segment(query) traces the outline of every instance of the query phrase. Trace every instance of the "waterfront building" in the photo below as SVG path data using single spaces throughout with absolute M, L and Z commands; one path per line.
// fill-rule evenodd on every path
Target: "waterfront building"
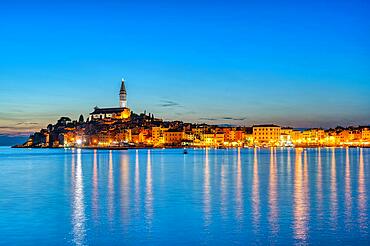
M 160 145 L 164 144 L 164 135 L 163 133 L 168 130 L 168 128 L 160 127 L 152 127 L 152 143 L 155 145 Z
M 151 137 L 150 130 L 148 129 L 142 129 L 144 128 L 140 129 L 138 139 L 139 143 L 143 143 L 150 144 L 152 143 L 152 139 Z
M 299 130 L 292 130 L 291 135 L 291 139 L 294 145 L 299 144 L 297 145 L 301 144 L 302 140 L 302 136 L 303 136 L 302 132 Z
M 323 144 L 325 137 L 325 131 L 322 129 L 316 128 L 312 128 L 314 129 L 308 129 L 303 131 L 300 140 L 300 144 L 307 146 L 317 146 Z
M 224 145 L 225 140 L 224 135 L 224 133 L 219 132 L 216 132 L 212 133 L 205 133 L 201 134 L 202 145 L 205 146 L 211 146 L 216 147 Z
M 370 127 L 363 127 L 361 130 L 361 139 L 367 141 L 369 141 L 370 139 Z
M 347 130 L 345 130 L 341 131 L 338 135 L 338 137 L 341 143 L 343 143 L 354 140 L 354 135 L 351 131 Z
M 196 136 L 190 131 L 184 131 L 184 140 L 190 141 L 194 141 L 196 138 Z
M 254 139 L 253 138 L 253 133 L 247 132 L 243 134 L 243 139 L 245 146 L 251 146 L 249 147 L 253 146 Z
M 222 131 L 224 134 L 224 144 L 225 146 L 234 147 L 239 146 L 243 146 L 243 142 L 245 135 L 245 133 L 241 130 L 235 127 L 229 128 L 231 127 L 226 127 L 228 128 L 223 128 Z
M 253 128 L 253 134 L 254 144 L 257 145 L 263 145 L 274 146 L 278 145 L 280 139 L 281 131 L 281 127 L 276 125 L 271 124 L 268 124 L 264 125 L 254 125 Z
M 339 134 L 337 132 L 333 131 L 328 131 L 325 137 L 325 141 L 324 142 L 326 146 L 339 146 L 340 144 L 340 138 L 338 136 Z
M 183 137 L 184 133 L 182 130 L 175 130 L 171 129 L 163 133 L 164 144 L 169 145 L 181 144 L 182 141 L 184 136 Z
M 293 130 L 293 128 L 289 127 L 282 127 L 281 130 L 281 134 L 284 135 L 282 134 L 292 136 Z
M 287 147 L 292 147 L 293 145 L 292 132 L 293 134 L 293 128 L 289 127 L 283 127 L 282 129 L 281 127 L 280 144 L 278 145 L 282 146 Z
M 227 143 L 235 141 L 235 131 L 231 128 L 224 128 L 223 130 L 224 134 L 224 138 L 225 142 L 229 142 Z

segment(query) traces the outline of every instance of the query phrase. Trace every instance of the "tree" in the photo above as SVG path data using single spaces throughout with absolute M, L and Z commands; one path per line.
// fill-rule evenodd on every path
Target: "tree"
M 84 123 L 84 118 L 82 114 L 81 114 L 79 118 L 79 123 Z

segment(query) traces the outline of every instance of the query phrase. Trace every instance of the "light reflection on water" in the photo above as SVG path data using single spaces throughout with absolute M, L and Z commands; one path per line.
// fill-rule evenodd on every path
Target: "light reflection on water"
M 242 167 L 241 154 L 241 150 L 242 149 L 238 148 L 237 157 L 237 165 L 236 184 L 236 206 L 235 204 L 236 214 L 237 219 L 240 223 L 243 219 L 243 198 L 242 173 Z
M 297 148 L 296 153 L 295 171 L 294 180 L 294 232 L 295 238 L 303 243 L 305 243 L 307 239 L 308 227 L 308 218 L 309 208 L 307 187 L 307 173 L 305 173 L 307 166 L 306 160 L 304 163 L 302 168 L 302 150 Z
M 93 195 L 92 200 L 93 216 L 94 222 L 97 223 L 98 211 L 98 205 L 99 201 L 98 192 L 98 171 L 97 150 L 94 150 L 93 163 Z
M 321 148 L 318 148 L 317 151 L 317 176 L 316 180 L 317 180 L 316 184 L 317 194 L 317 216 L 320 221 L 323 217 L 323 192 L 322 188 L 323 184 L 322 177 L 322 165 Z
M 331 214 L 330 212 L 331 227 L 335 228 L 337 224 L 337 182 L 336 167 L 336 163 L 335 148 L 332 148 L 331 151 L 331 162 L 330 187 L 330 208 Z
M 129 156 L 127 155 L 121 155 L 120 162 L 121 180 L 120 184 L 121 190 L 120 201 L 121 199 L 121 211 L 122 223 L 126 225 L 127 225 L 129 218 L 129 199 L 130 199 L 129 195 L 130 191 L 129 176 L 129 171 L 130 173 L 129 166 Z
M 367 208 L 369 205 L 367 204 L 367 200 L 365 186 L 365 181 L 364 164 L 363 149 L 360 149 L 359 158 L 359 165 L 358 186 L 358 210 L 359 215 L 358 217 L 358 221 L 360 228 L 361 233 L 362 231 L 362 236 L 366 236 L 366 238 L 369 234 L 369 226 L 367 212 L 368 214 Z
M 114 217 L 114 185 L 113 166 L 113 154 L 111 149 L 109 152 L 109 156 L 108 182 L 108 219 L 111 223 L 113 221 Z
M 346 151 L 345 164 L 345 224 L 347 228 L 345 229 L 349 230 L 352 226 L 351 224 L 351 220 L 352 214 L 351 216 L 352 206 L 351 187 L 351 178 L 350 163 L 349 150 L 347 147 Z
M 260 230 L 259 226 L 260 214 L 260 207 L 259 182 L 258 163 L 258 151 L 257 147 L 254 151 L 253 171 L 253 175 L 252 194 L 252 205 L 253 221 L 253 225 L 255 234 Z
M 276 149 L 271 149 L 270 152 L 270 164 L 269 185 L 269 193 L 268 191 L 269 197 L 269 222 L 271 230 L 272 233 L 275 238 L 278 233 L 279 228 L 278 221 L 278 215 L 279 217 L 277 203 L 278 202 L 277 183 L 277 173 L 276 168 L 277 170 L 276 164 L 277 166 L 276 159 Z
M 207 149 L 205 150 L 204 177 L 204 199 L 203 197 L 204 205 L 204 223 L 207 228 L 211 222 L 211 203 L 210 184 L 210 180 L 209 161 L 209 149 Z
M 148 150 L 147 153 L 147 157 L 146 176 L 146 196 L 145 203 L 146 217 L 148 228 L 151 228 L 152 223 L 153 211 L 153 199 L 152 180 L 152 174 L 151 155 L 151 150 Z
M 135 209 L 135 213 L 138 214 L 140 210 L 139 208 L 140 198 L 140 181 L 139 164 L 139 152 L 140 151 L 136 150 L 135 157 Z
M 74 163 L 74 157 L 72 161 L 73 170 L 75 167 L 75 172 L 73 177 L 74 179 L 74 188 L 73 195 L 74 193 L 73 206 L 73 216 L 72 220 L 73 228 L 73 242 L 77 245 L 85 245 L 85 213 L 84 200 L 83 179 L 82 170 L 81 151 L 79 148 L 77 151 L 77 161 L 78 162 Z
M 337 149 L 331 148 L 309 149 L 231 149 L 224 150 L 204 149 L 190 150 L 185 157 L 181 150 L 140 150 L 118 151 L 88 150 L 5 150 L 0 148 L 0 238 L 0 245 L 33 243 L 47 245 L 64 244 L 81 245 L 154 244 L 161 245 L 182 243 L 212 245 L 227 242 L 231 244 L 359 244 L 365 245 L 370 243 L 369 225 L 370 149 Z

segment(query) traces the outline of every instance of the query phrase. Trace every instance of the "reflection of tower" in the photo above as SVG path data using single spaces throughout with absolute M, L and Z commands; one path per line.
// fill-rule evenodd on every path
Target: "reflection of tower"
M 127 101 L 126 96 L 127 96 L 124 80 L 123 78 L 122 81 L 120 91 L 120 107 L 122 108 L 127 107 Z

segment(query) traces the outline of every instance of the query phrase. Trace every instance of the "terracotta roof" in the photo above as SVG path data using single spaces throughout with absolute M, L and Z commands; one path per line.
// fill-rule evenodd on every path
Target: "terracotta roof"
M 280 127 L 280 126 L 272 124 L 264 124 L 260 125 L 253 125 L 253 127 Z

